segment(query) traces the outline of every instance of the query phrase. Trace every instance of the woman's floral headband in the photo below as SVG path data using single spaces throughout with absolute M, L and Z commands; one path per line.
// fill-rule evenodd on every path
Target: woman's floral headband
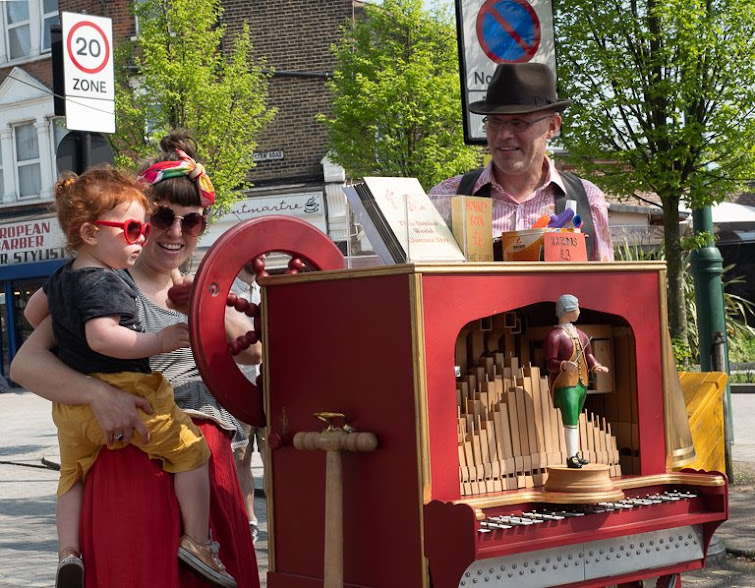
M 150 185 L 155 184 L 167 179 L 186 176 L 195 181 L 199 189 L 201 206 L 207 208 L 215 202 L 215 190 L 203 164 L 197 162 L 181 149 L 175 149 L 180 159 L 176 161 L 164 161 L 153 164 L 139 175 L 139 179 Z

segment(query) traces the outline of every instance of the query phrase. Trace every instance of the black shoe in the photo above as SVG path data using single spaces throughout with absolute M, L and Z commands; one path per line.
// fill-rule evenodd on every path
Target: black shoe
M 580 464 L 585 465 L 590 463 L 589 460 L 585 459 L 581 454 L 579 451 L 575 456 L 579 462 Z
M 567 457 L 566 463 L 567 467 L 571 469 L 580 469 L 582 468 L 582 464 L 579 459 L 577 455 L 575 455 L 568 458 Z
M 66 548 L 61 553 L 61 558 L 58 565 L 55 584 L 56 588 L 84 588 L 84 567 L 83 562 L 79 553 L 71 548 Z

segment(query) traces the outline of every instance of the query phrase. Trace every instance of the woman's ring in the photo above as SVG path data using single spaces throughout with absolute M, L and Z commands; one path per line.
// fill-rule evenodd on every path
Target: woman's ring
M 120 432 L 114 435 L 114 439 L 117 441 L 122 441 L 124 438 L 124 436 L 122 432 Z

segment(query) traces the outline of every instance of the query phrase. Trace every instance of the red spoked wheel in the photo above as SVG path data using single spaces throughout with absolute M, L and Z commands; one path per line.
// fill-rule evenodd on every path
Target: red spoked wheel
M 190 302 L 189 329 L 194 357 L 201 376 L 212 393 L 224 407 L 242 421 L 255 426 L 265 426 L 262 391 L 246 378 L 235 363 L 232 353 L 233 346 L 227 342 L 224 318 L 230 290 L 235 278 L 246 264 L 254 262 L 257 275 L 265 275 L 263 253 L 279 252 L 291 255 L 289 270 L 293 273 L 305 265 L 314 270 L 342 269 L 344 265 L 343 255 L 334 243 L 324 234 L 309 223 L 291 217 L 279 216 L 268 216 L 240 223 L 222 235 L 207 252 L 200 265 L 194 280 Z

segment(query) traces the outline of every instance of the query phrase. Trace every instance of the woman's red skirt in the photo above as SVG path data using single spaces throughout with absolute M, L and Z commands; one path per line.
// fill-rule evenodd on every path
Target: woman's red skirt
M 85 569 L 87 588 L 199 588 L 208 585 L 178 561 L 177 552 L 181 529 L 180 513 L 174 491 L 172 476 L 161 469 L 160 465 L 132 446 L 116 450 L 102 449 L 87 478 L 81 517 L 81 546 Z M 229 440 L 226 432 L 210 421 L 194 420 L 207 440 L 212 454 L 209 464 L 211 495 L 210 525 L 214 540 L 220 544 L 219 556 L 240 588 L 257 588 L 259 583 L 255 553 Z

